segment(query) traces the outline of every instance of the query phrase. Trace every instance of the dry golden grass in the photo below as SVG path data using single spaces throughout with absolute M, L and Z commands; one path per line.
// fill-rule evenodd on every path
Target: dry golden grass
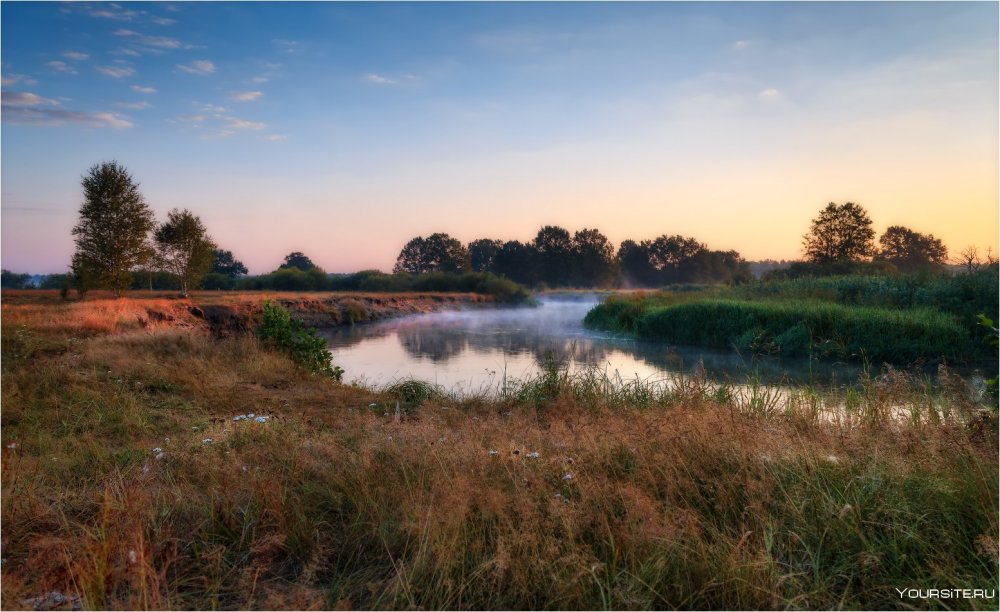
M 584 390 L 569 380 L 546 380 L 546 400 L 432 398 L 417 406 L 403 403 L 397 420 L 394 397 L 308 375 L 248 337 L 212 338 L 180 301 L 160 299 L 40 305 L 3 303 L 2 595 L 5 608 L 54 591 L 79 598 L 86 608 L 247 608 L 274 609 L 372 608 L 727 608 L 936 607 L 949 602 L 901 600 L 892 586 L 993 588 L 997 580 L 997 437 L 995 420 L 929 419 L 831 423 L 802 412 L 764 416 L 723 401 L 694 383 L 642 410 Z M 137 323 L 147 309 L 179 313 L 172 322 Z M 924 401 L 910 387 L 874 401 Z M 995 609 L 996 598 L 961 601 L 967 608 Z M 247 412 L 273 417 L 265 423 L 231 420 Z

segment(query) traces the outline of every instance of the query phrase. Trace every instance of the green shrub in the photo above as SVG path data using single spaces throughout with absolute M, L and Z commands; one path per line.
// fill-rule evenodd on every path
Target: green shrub
M 332 367 L 330 362 L 332 355 L 326 348 L 325 340 L 317 335 L 315 329 L 305 326 L 302 322 L 292 318 L 286 308 L 266 300 L 263 304 L 262 319 L 257 331 L 258 336 L 266 345 L 279 350 L 289 355 L 295 363 L 314 373 L 324 374 L 338 381 L 342 380 L 343 370 L 338 367 Z

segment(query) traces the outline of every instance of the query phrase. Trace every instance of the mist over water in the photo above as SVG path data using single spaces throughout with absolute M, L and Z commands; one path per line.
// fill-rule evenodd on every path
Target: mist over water
M 694 372 L 702 362 L 708 377 L 714 381 L 740 383 L 751 373 L 768 382 L 857 380 L 858 367 L 838 364 L 809 364 L 807 360 L 782 360 L 741 355 L 733 351 L 718 351 L 645 342 L 584 328 L 583 317 L 599 300 L 596 295 L 544 297 L 537 308 L 480 309 L 419 315 L 338 329 L 326 333 L 333 364 L 346 369 L 345 380 L 378 386 L 409 378 L 435 383 L 455 392 L 474 392 L 497 388 L 506 379 L 525 379 L 536 375 L 550 362 L 571 372 L 593 367 L 627 379 L 659 380 Z

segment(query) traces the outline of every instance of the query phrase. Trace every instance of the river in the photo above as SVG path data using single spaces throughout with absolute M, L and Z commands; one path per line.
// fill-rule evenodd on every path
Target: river
M 404 379 L 423 380 L 464 395 L 496 389 L 504 380 L 529 378 L 538 374 L 549 362 L 572 373 L 590 367 L 624 379 L 669 380 L 679 374 L 690 374 L 702 366 L 710 380 L 741 384 L 750 374 L 767 383 L 857 381 L 858 366 L 756 357 L 735 352 L 673 346 L 646 342 L 584 328 L 583 317 L 598 301 L 597 295 L 542 297 L 539 307 L 483 309 L 438 312 L 340 328 L 325 333 L 333 364 L 345 369 L 345 381 L 379 387 Z

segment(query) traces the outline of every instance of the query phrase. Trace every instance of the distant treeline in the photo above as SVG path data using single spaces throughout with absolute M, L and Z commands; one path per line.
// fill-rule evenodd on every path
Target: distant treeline
M 606 236 L 597 229 L 582 229 L 572 234 L 561 226 L 543 226 L 531 242 L 485 238 L 475 240 L 466 245 L 445 233 L 436 233 L 426 237 L 416 237 L 405 245 L 398 256 L 394 271 L 421 274 L 437 271 L 464 271 L 489 272 L 531 287 L 583 287 L 660 286 L 679 283 L 743 283 L 753 278 L 749 265 L 738 252 L 713 250 L 696 239 L 677 235 L 664 235 L 651 240 L 625 240 L 616 250 Z

